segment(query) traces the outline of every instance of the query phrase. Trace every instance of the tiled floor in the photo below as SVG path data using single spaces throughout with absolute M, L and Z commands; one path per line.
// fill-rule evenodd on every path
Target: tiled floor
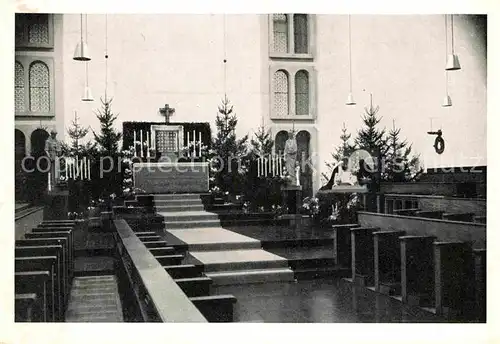
M 212 294 L 232 294 L 238 299 L 234 309 L 236 322 L 298 322 L 348 323 L 363 322 L 440 322 L 440 319 L 433 315 L 425 312 L 404 307 L 401 303 L 386 296 L 378 294 L 362 288 L 355 288 L 350 284 L 339 279 L 323 279 L 308 281 L 299 281 L 295 283 L 273 283 L 246 285 L 213 287 Z

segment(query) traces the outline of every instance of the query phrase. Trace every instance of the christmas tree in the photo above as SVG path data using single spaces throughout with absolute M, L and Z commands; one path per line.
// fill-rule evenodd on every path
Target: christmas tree
M 395 127 L 395 123 L 393 121 L 393 128 L 389 132 L 388 142 L 389 148 L 386 156 L 385 167 L 382 178 L 385 180 L 395 182 L 402 182 L 410 180 L 416 175 L 419 161 L 419 156 L 412 156 L 412 146 L 405 140 L 401 142 L 400 135 L 401 129 Z
M 265 129 L 265 128 L 262 124 L 258 130 L 255 134 L 255 139 L 252 137 L 251 142 L 252 152 L 254 156 L 263 156 L 272 154 L 274 144 L 274 140 L 272 139 L 270 131 Z
M 116 119 L 117 119 L 117 115 L 113 114 L 111 108 L 112 99 L 107 99 L 103 100 L 101 97 L 102 109 L 97 109 L 96 115 L 100 123 L 101 134 L 94 133 L 95 140 L 101 153 L 103 153 L 109 156 L 116 156 L 118 153 L 118 146 L 120 139 L 121 141 L 122 134 L 116 131 L 113 126 Z
M 242 167 L 243 159 L 246 155 L 247 149 L 248 134 L 240 139 L 236 139 L 235 129 L 238 122 L 237 116 L 233 111 L 233 107 L 226 95 L 218 107 L 218 113 L 216 119 L 217 134 L 213 141 L 212 148 L 216 157 L 215 168 L 216 172 L 214 177 L 216 184 L 223 192 L 240 191 L 241 183 L 240 169 L 237 167 Z
M 327 162 L 326 165 L 328 169 L 328 174 L 322 173 L 322 176 L 325 181 L 329 180 L 336 164 L 337 164 L 345 157 L 349 157 L 356 149 L 354 145 L 350 143 L 351 135 L 347 133 L 347 129 L 344 122 L 342 129 L 342 133 L 340 136 L 341 142 L 339 146 L 335 150 L 335 152 L 331 153 L 331 156 L 334 161 L 332 162 Z
M 75 110 L 75 117 L 71 124 L 71 127 L 67 131 L 71 141 L 69 145 L 67 144 L 63 144 L 63 151 L 65 155 L 76 156 L 82 157 L 93 150 L 96 144 L 92 142 L 87 142 L 85 145 L 81 144 L 81 140 L 85 138 L 89 131 L 89 127 L 85 128 L 79 122 L 79 118 Z

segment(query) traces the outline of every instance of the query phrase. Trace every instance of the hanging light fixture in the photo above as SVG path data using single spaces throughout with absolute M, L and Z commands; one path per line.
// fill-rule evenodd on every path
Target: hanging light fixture
M 86 80 L 85 84 L 84 93 L 81 100 L 89 102 L 90 101 L 94 101 L 91 90 L 89 86 L 88 77 L 89 73 L 88 72 L 88 66 L 89 62 L 87 61 L 85 61 L 85 72 Z M 85 15 L 86 27 L 87 29 L 87 15 Z M 87 36 L 88 32 L 86 29 L 86 41 L 88 37 Z
M 77 46 L 76 46 L 73 59 L 79 61 L 87 61 L 91 60 L 87 43 L 87 39 L 84 43 L 83 38 L 83 14 L 80 14 L 81 18 L 80 19 L 81 23 L 81 27 L 80 34 L 81 32 L 80 42 L 78 42 Z M 86 29 L 87 31 L 87 26 Z
M 107 13 L 105 16 L 105 102 L 107 102 L 108 82 L 108 28 Z
M 442 106 L 444 107 L 448 107 L 452 106 L 452 102 L 448 92 L 448 70 L 445 70 L 445 84 L 446 94 L 443 101 Z M 445 13 L 445 60 L 447 55 L 448 37 L 448 29 L 447 20 L 447 16 Z
M 454 47 L 454 29 L 453 18 L 453 14 L 451 14 L 451 28 L 452 54 L 448 55 L 448 57 L 446 66 L 446 70 L 460 70 L 461 68 L 459 61 L 458 55 L 455 54 Z
M 349 85 L 350 85 L 349 89 L 349 93 L 347 98 L 346 105 L 355 105 L 356 103 L 353 96 L 352 91 L 352 71 L 351 44 L 351 17 L 352 16 L 348 15 L 348 25 L 349 37 L 348 41 L 349 47 Z

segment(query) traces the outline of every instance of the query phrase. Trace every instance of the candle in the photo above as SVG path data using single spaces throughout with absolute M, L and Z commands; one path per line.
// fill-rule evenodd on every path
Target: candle
M 273 173 L 273 177 L 276 176 L 276 157 L 274 154 L 272 157 L 272 165 Z
M 140 133 L 140 147 L 141 151 L 140 156 L 142 158 L 144 157 L 143 146 L 143 132 L 141 128 Z
M 83 157 L 82 162 L 82 179 L 84 180 L 86 177 L 86 157 Z
M 191 153 L 189 148 L 190 140 L 190 133 L 188 130 L 187 135 L 187 146 L 188 148 L 187 153 L 188 157 L 191 157 Z
M 198 139 L 199 143 L 198 141 L 199 145 L 199 156 L 201 157 L 202 141 L 201 130 L 198 134 L 199 140 Z
M 193 130 L 192 133 L 192 139 L 193 151 L 193 155 L 196 159 L 196 141 L 195 130 Z
M 268 159 L 266 158 L 264 158 L 264 176 L 267 177 L 268 165 Z
M 78 163 L 78 156 L 76 156 L 76 177 L 75 179 L 79 177 L 79 172 L 80 174 Z
M 136 152 L 136 143 L 137 141 L 136 132 L 134 129 L 134 139 L 133 143 L 134 153 L 134 157 L 138 156 L 137 155 Z
M 260 158 L 261 157 L 257 158 L 257 176 L 260 177 Z
M 146 132 L 146 136 L 147 148 L 147 158 L 150 158 L 150 151 L 149 146 L 150 148 L 149 132 Z
M 88 180 L 92 179 L 91 178 L 90 176 L 91 172 L 91 162 L 89 158 L 88 167 L 87 165 L 88 171 Z

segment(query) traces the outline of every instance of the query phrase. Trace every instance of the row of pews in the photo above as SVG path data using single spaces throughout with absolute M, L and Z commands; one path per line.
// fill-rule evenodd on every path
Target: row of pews
M 204 271 L 203 266 L 190 264 L 183 264 L 186 252 L 179 248 L 171 246 L 158 235 L 154 232 L 135 232 L 136 235 L 155 258 L 196 307 L 209 322 L 233 322 L 233 308 L 236 298 L 232 295 L 211 295 L 210 289 L 212 284 L 212 280 L 204 275 Z
M 440 210 L 423 210 L 419 208 L 405 208 L 403 209 L 396 209 L 392 211 L 392 214 L 397 215 L 406 216 L 410 216 L 426 218 L 431 219 L 438 219 L 450 221 L 470 222 L 477 223 L 486 224 L 486 216 L 481 216 L 471 212 L 453 213 L 448 213 L 444 211 Z
M 334 225 L 334 248 L 338 263 L 351 267 L 351 278 L 354 283 L 391 296 L 411 306 L 418 306 L 444 317 L 461 321 L 486 322 L 486 249 L 473 249 L 470 242 L 441 242 L 434 236 L 422 236 L 408 235 L 403 231 L 383 231 L 378 228 L 362 227 L 358 224 Z
M 44 221 L 30 232 L 25 234 L 24 239 L 16 240 L 15 245 L 15 322 L 64 322 L 65 313 L 68 303 L 74 271 L 73 267 L 74 257 L 73 235 L 76 222 L 63 220 Z

